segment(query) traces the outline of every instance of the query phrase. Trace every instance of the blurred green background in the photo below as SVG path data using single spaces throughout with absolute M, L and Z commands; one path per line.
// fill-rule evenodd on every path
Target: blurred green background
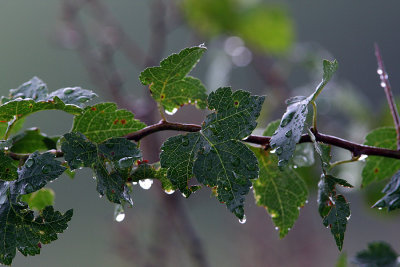
M 192 0 L 179 1 L 165 0 L 124 0 L 102 1 L 111 18 L 96 15 L 95 1 L 74 0 L 54 1 L 14 1 L 0 1 L 0 89 L 2 95 L 36 75 L 46 82 L 51 91 L 62 87 L 79 86 L 95 91 L 100 97 L 98 101 L 115 101 L 116 95 L 100 79 L 112 79 L 115 70 L 123 84 L 119 89 L 130 104 L 144 109 L 146 90 L 139 84 L 138 77 L 146 62 L 133 63 L 124 51 L 124 41 L 115 25 L 119 23 L 126 35 L 147 55 L 163 58 L 188 46 L 204 43 L 209 49 L 192 74 L 201 79 L 211 91 L 220 86 L 230 86 L 268 95 L 259 125 L 261 130 L 269 121 L 279 118 L 285 109 L 284 100 L 288 97 L 301 94 L 308 95 L 319 82 L 323 58 L 338 59 L 339 69 L 334 80 L 319 98 L 319 130 L 361 143 L 366 133 L 372 128 L 391 124 L 391 118 L 386 109 L 386 98 L 379 84 L 373 47 L 374 41 L 380 45 L 395 95 L 399 96 L 400 80 L 399 47 L 400 39 L 396 29 L 400 22 L 398 1 L 328 1 Z M 56 191 L 56 208 L 63 211 L 74 207 L 74 216 L 67 231 L 54 243 L 44 246 L 39 256 L 25 258 L 19 253 L 12 266 L 159 266 L 157 258 L 162 257 L 163 266 L 194 266 L 188 253 L 186 241 L 173 214 L 163 213 L 159 184 L 154 184 L 150 190 L 134 189 L 134 207 L 127 210 L 127 216 L 121 224 L 113 220 L 114 207 L 104 199 L 99 199 L 91 172 L 85 169 L 79 171 L 74 180 L 64 175 L 50 186 Z M 310 201 L 301 211 L 299 219 L 286 237 L 280 241 L 268 214 L 263 208 L 255 206 L 252 194 L 248 194 L 246 206 L 247 222 L 243 225 L 204 188 L 186 200 L 177 193 L 167 197 L 179 197 L 194 228 L 203 243 L 210 266 L 334 266 L 339 254 L 329 230 L 324 228 L 316 207 L 316 190 L 319 171 L 303 168 L 301 172 L 310 186 Z M 352 214 L 345 237 L 344 250 L 349 256 L 366 247 L 367 242 L 384 239 L 399 251 L 398 216 L 372 210 L 368 207 L 379 198 L 379 192 L 385 184 L 372 184 L 365 190 L 352 190 L 345 193 L 351 203 Z M 37 126 L 49 135 L 63 134 L 71 129 L 72 117 L 60 112 L 48 111 L 28 117 L 25 128 Z M 85 29 L 90 47 L 86 52 L 78 53 L 83 43 L 82 37 L 71 24 L 67 7 L 76 7 L 79 24 Z M 204 114 L 190 107 L 185 107 L 169 120 L 200 123 Z M 359 186 L 362 163 L 353 163 L 340 169 L 340 176 Z M 95 64 L 104 65 L 105 77 L 92 78 L 85 62 L 85 55 L 98 59 Z M 112 50 L 112 63 L 101 57 L 105 47 Z M 346 151 L 334 150 L 335 156 L 345 158 L 351 157 Z M 165 23 L 152 25 L 151 21 L 160 21 L 165 14 Z M 165 228 L 154 228 L 161 221 Z M 173 133 L 163 133 L 161 139 Z M 162 34 L 163 25 L 168 33 Z M 144 152 L 151 158 L 151 151 Z

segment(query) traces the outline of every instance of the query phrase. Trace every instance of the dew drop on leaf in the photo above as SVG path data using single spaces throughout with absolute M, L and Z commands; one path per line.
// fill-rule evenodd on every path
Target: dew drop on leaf
M 165 190 L 164 192 L 169 195 L 174 193 L 176 191 L 171 189 L 169 190 Z
M 378 210 L 382 210 L 383 208 L 382 207 L 378 207 Z
M 50 165 L 46 165 L 42 167 L 42 172 L 43 174 L 47 174 L 50 173 L 51 169 L 51 166 Z
M 25 162 L 25 166 L 29 168 L 30 166 L 31 168 L 34 163 L 34 159 L 30 158 Z
M 378 75 L 382 75 L 383 74 L 383 70 L 379 68 L 378 70 L 377 68 L 377 73 Z
M 119 167 L 122 169 L 124 169 L 132 166 L 133 162 L 133 158 L 131 157 L 123 157 L 125 158 L 121 158 L 118 162 Z
M 171 115 L 171 116 L 175 114 L 176 113 L 178 109 L 176 108 L 175 108 L 171 111 L 165 110 L 165 112 L 167 115 Z
M 246 223 L 247 217 L 246 219 L 246 214 L 245 216 L 244 214 L 242 219 L 239 219 L 239 223 L 243 224 Z
M 82 103 L 86 102 L 90 100 L 90 98 L 83 96 L 79 97 L 77 100 L 81 103 Z
M 276 154 L 279 155 L 281 155 L 283 151 L 282 147 L 278 147 L 276 150 Z
M 292 133 L 292 130 L 290 130 L 286 132 L 285 135 L 287 138 L 291 137 Z
M 292 112 L 290 113 L 285 115 L 281 122 L 280 126 L 283 128 L 284 127 L 289 123 L 290 123 L 295 113 L 296 112 Z
M 63 91 L 64 94 L 67 95 L 68 95 L 74 92 L 74 89 L 72 88 L 65 88 Z
M 153 183 L 153 180 L 151 179 L 142 179 L 144 180 L 139 180 L 139 184 L 142 188 L 146 190 L 150 189 Z
M 276 229 L 278 232 L 279 228 L 280 227 L 275 227 L 275 231 Z

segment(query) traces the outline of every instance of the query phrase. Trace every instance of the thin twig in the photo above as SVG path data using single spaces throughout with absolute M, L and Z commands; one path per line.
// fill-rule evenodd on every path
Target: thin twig
M 316 141 L 345 149 L 352 152 L 353 156 L 357 157 L 361 155 L 377 156 L 400 159 L 400 151 L 377 147 L 370 146 L 359 144 L 337 137 L 320 133 L 316 131 L 314 133 Z M 126 135 L 123 137 L 133 141 L 139 141 L 145 137 L 157 132 L 169 130 L 187 132 L 198 132 L 202 129 L 200 125 L 178 123 L 161 120 L 160 122 L 146 127 L 138 131 Z M 268 149 L 271 137 L 267 136 L 251 135 L 242 140 L 245 142 L 264 146 Z M 29 154 L 20 154 L 9 152 L 8 155 L 14 159 L 28 158 Z M 313 142 L 308 134 L 303 134 L 298 142 L 300 143 Z M 55 157 L 63 157 L 63 151 L 50 151 L 57 156 Z
M 375 53 L 377 60 L 378 65 L 378 69 L 377 72 L 380 77 L 381 83 L 381 85 L 384 89 L 387 99 L 390 110 L 394 121 L 397 137 L 397 149 L 400 150 L 400 120 L 398 111 L 396 105 L 394 101 L 393 95 L 391 90 L 391 86 L 388 77 L 388 75 L 384 67 L 384 65 L 380 51 L 379 47 L 375 42 Z

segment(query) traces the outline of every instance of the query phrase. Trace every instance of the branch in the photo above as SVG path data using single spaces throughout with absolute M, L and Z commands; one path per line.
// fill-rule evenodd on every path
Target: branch
M 377 72 L 380 77 L 381 83 L 381 85 L 384 89 L 387 99 L 388 103 L 394 122 L 397 135 L 397 149 L 400 150 L 400 121 L 399 116 L 396 105 L 394 101 L 390 83 L 388 77 L 388 75 L 384 67 L 382 57 L 378 46 L 375 42 L 375 53 L 377 60 L 378 65 L 378 69 Z

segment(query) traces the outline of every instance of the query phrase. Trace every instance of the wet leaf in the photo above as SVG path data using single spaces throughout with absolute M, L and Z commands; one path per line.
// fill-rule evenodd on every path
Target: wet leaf
M 377 202 L 373 205 L 373 207 L 382 208 L 387 208 L 389 212 L 390 211 L 400 208 L 400 171 L 398 171 L 391 179 L 387 185 L 385 187 L 382 192 L 386 195 L 383 197 Z
M 306 120 L 308 113 L 308 105 L 315 100 L 324 87 L 328 82 L 337 68 L 337 62 L 324 60 L 323 63 L 323 78 L 321 82 L 316 88 L 314 93 L 308 97 L 302 97 L 300 96 L 292 98 L 287 101 L 287 109 L 281 120 L 280 126 L 272 137 L 270 142 L 271 148 L 276 148 L 276 152 L 279 158 L 278 164 L 282 167 L 286 165 L 292 157 L 296 147 L 296 145 L 299 141 L 304 129 Z
M 97 144 L 90 141 L 82 133 L 68 133 L 64 135 L 65 140 L 62 143 L 61 148 L 64 153 L 64 157 L 72 170 L 82 167 L 88 167 L 93 169 L 97 182 L 97 191 L 102 195 L 106 195 L 109 200 L 114 203 L 121 204 L 126 202 L 132 205 L 132 200 L 129 194 L 129 189 L 126 184 L 128 178 L 133 167 L 133 163 L 137 160 L 141 158 L 141 153 L 136 144 L 124 138 L 112 138 Z
M 362 186 L 366 186 L 375 181 L 379 181 L 393 176 L 400 168 L 400 161 L 396 159 L 374 156 L 369 156 L 366 160 L 366 164 L 363 169 L 362 174 Z M 392 149 L 396 150 L 396 132 L 394 128 L 390 127 L 382 127 L 384 128 L 379 128 L 372 131 L 366 136 L 366 141 L 363 143 L 366 145 L 384 148 Z
M 267 211 L 270 215 L 276 227 L 279 227 L 279 234 L 282 239 L 285 236 L 293 226 L 299 215 L 299 211 L 300 207 L 304 206 L 308 196 L 307 187 L 303 179 L 294 171 L 290 168 L 280 171 L 277 165 L 278 159 L 275 154 L 270 154 L 269 152 L 259 148 L 251 148 L 257 157 L 260 170 L 258 179 L 253 182 L 254 192 L 257 205 L 265 207 Z
M 167 176 L 173 184 L 185 193 L 188 189 L 187 187 L 189 179 L 194 176 L 201 183 L 210 187 L 216 187 L 217 199 L 225 204 L 238 218 L 243 219 L 244 215 L 243 205 L 245 196 L 248 192 L 251 185 L 250 179 L 256 179 L 258 175 L 258 164 L 253 152 L 242 143 L 241 139 L 251 134 L 257 124 L 256 122 L 265 97 L 252 96 L 247 92 L 239 90 L 233 93 L 230 88 L 220 88 L 215 92 L 211 93 L 208 99 L 208 108 L 215 111 L 208 115 L 202 126 L 201 132 L 193 133 L 172 137 L 163 144 L 160 157 L 161 166 L 168 169 Z
M 364 250 L 357 253 L 355 258 L 352 259 L 352 263 L 356 264 L 360 267 L 393 267 L 398 266 L 397 261 L 398 254 L 394 251 L 390 245 L 384 242 L 373 242 L 368 244 L 368 249 Z
M 53 99 L 57 97 L 66 104 L 70 104 L 75 105 L 80 107 L 84 107 L 86 102 L 91 101 L 94 97 L 98 96 L 90 90 L 83 89 L 80 87 L 68 87 L 66 88 L 62 88 L 55 91 L 54 91 L 47 96 L 46 100 Z
M 146 125 L 138 120 L 134 119 L 134 114 L 127 110 L 117 108 L 116 104 L 112 103 L 101 103 L 99 104 L 85 108 L 83 113 L 81 115 L 75 116 L 73 124 L 72 132 L 79 132 L 85 135 L 89 139 L 94 142 L 101 142 L 112 137 L 120 137 L 132 132 L 138 131 L 146 126 Z
M 192 70 L 199 60 L 202 55 L 207 49 L 203 46 L 198 46 L 184 49 L 177 54 L 173 54 L 161 62 L 159 67 L 153 67 L 145 69 L 140 75 L 139 79 L 143 85 L 149 85 L 149 87 L 152 97 L 163 106 L 166 111 L 172 113 L 178 109 L 183 105 L 189 103 L 194 104 L 198 107 L 204 109 L 206 106 L 206 89 L 199 79 L 186 75 Z

